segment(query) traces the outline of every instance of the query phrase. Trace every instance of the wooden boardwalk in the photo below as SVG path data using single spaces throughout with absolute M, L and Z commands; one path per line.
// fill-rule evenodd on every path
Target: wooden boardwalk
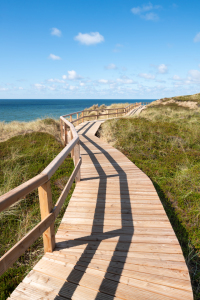
M 9 299 L 51 299 L 62 300 L 66 299 L 83 300 L 118 300 L 122 299 L 133 300 L 168 300 L 172 299 L 187 300 L 193 299 L 191 285 L 187 267 L 184 260 L 181 248 L 152 183 L 148 177 L 121 153 L 95 136 L 102 121 L 81 123 L 77 128 L 81 142 L 81 153 L 83 162 L 81 168 L 81 181 L 77 184 L 56 236 L 56 247 L 54 253 L 46 253 L 43 257 L 15 290 Z

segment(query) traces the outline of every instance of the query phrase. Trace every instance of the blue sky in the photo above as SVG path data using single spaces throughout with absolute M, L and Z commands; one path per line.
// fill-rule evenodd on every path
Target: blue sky
M 200 1 L 157 1 L 103 0 L 61 0 L 57 1 L 45 0 L 36 1 L 24 0 L 5 0 L 0 2 L 0 99 L 7 99 L 110 99 L 152 99 L 177 95 L 200 93 Z

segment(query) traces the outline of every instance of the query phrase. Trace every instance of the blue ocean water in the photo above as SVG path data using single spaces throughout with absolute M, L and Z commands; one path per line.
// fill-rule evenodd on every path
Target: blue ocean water
M 106 100 L 104 99 L 98 100 L 100 99 L 68 100 L 56 100 L 58 99 L 52 100 L 30 100 L 0 100 L 0 121 L 10 122 L 15 120 L 18 121 L 29 121 L 34 120 L 38 118 L 44 118 L 48 117 L 55 118 L 59 118 L 61 115 L 68 114 L 78 111 L 80 111 L 93 105 L 94 104 L 103 105 L 101 104 L 110 105 L 113 103 L 124 103 L 129 102 L 127 103 L 144 102 L 151 102 L 155 99 L 140 99 L 128 100 L 110 99 Z

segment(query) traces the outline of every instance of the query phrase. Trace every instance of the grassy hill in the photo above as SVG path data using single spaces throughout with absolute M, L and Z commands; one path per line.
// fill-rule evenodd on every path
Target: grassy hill
M 193 95 L 177 96 L 169 98 L 163 98 L 155 101 L 150 104 L 149 106 L 165 106 L 172 107 L 175 109 L 180 107 L 188 109 L 198 109 L 199 106 L 200 108 L 200 93 L 198 93 Z

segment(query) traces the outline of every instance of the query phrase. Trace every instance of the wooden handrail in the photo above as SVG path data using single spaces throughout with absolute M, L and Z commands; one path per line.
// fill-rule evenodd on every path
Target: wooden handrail
M 38 224 L 26 235 L 8 251 L 0 258 L 0 275 L 1 275 L 20 257 L 25 251 L 27 249 L 54 223 L 55 220 L 58 215 L 63 204 L 71 187 L 79 169 L 82 161 L 80 157 L 79 161 L 70 177 L 59 198 L 52 211 Z
M 4 273 L 34 242 L 38 238 L 43 234 L 44 251 L 52 252 L 55 246 L 54 222 L 59 213 L 61 208 L 74 181 L 78 182 L 81 179 L 80 168 L 82 160 L 80 156 L 80 145 L 78 133 L 72 123 L 81 121 L 83 123 L 85 118 L 95 117 L 97 120 L 99 116 L 106 116 L 113 115 L 117 116 L 123 113 L 125 114 L 142 103 L 137 103 L 135 104 L 131 104 L 124 108 L 104 109 L 108 111 L 107 114 L 98 114 L 99 110 L 87 110 L 65 115 L 60 117 L 61 138 L 65 145 L 65 147 L 51 162 L 40 174 L 36 176 L 1 196 L 0 197 L 0 212 L 4 210 L 37 188 L 38 188 L 40 204 L 41 222 L 37 225 L 24 237 L 0 258 L 0 275 Z M 50 179 L 69 154 L 71 152 L 75 167 L 55 206 L 53 209 L 51 192 Z M 87 111 L 95 111 L 97 113 L 93 115 L 83 115 Z M 72 115 L 77 113 L 77 119 L 72 121 Z M 64 118 L 70 116 L 70 122 Z M 78 116 L 81 112 L 81 117 Z
M 65 127 L 70 129 L 71 140 L 65 147 L 51 162 L 40 174 L 8 192 L 0 197 L 0 212 L 4 210 L 37 188 L 38 188 L 39 194 L 41 218 L 41 222 L 36 226 L 7 252 L 0 258 L 0 275 L 4 273 L 34 242 L 37 238 L 43 234 L 44 252 L 48 251 L 52 252 L 55 246 L 55 242 L 54 223 L 55 219 L 58 215 L 61 208 L 74 181 L 76 178 L 76 182 L 80 181 L 80 169 L 81 163 L 79 137 L 72 123 L 60 116 L 61 124 L 65 123 Z M 75 149 L 75 153 L 74 158 L 75 168 L 70 177 L 54 208 L 52 206 L 52 201 L 50 181 L 49 180 L 73 149 Z
M 134 107 L 141 105 L 141 103 L 133 103 L 123 108 L 124 107 L 120 108 L 120 107 L 116 109 L 117 108 L 109 109 L 105 108 L 104 110 L 109 112 L 104 114 L 103 113 L 98 115 L 99 114 L 95 114 L 95 112 L 102 111 L 102 109 L 85 110 L 76 112 L 62 116 L 65 117 L 70 117 L 70 121 L 72 124 L 77 122 L 77 126 L 79 123 L 79 121 L 84 122 L 84 119 L 89 118 L 94 118 L 98 119 L 98 117 L 103 116 L 116 115 L 114 116 L 118 117 L 118 115 L 124 113 L 125 115 Z M 85 112 L 94 112 L 94 114 L 90 115 L 84 115 Z M 71 116 L 76 114 L 77 116 L 77 118 L 73 120 Z M 64 132 L 63 129 L 64 128 L 61 128 L 61 132 Z M 65 143 L 65 139 L 63 139 L 64 144 Z M 109 111 L 114 111 L 110 113 Z M 81 114 L 80 118 L 79 115 L 79 114 Z

